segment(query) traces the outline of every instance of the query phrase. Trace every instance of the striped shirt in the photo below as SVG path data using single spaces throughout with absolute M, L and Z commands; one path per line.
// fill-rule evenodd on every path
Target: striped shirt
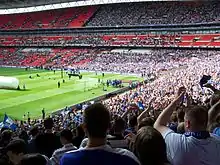
M 65 153 L 69 151 L 75 150 L 78 149 L 74 146 L 72 145 L 74 144 L 71 143 L 64 145 L 62 148 L 55 150 L 51 158 L 50 158 L 52 165 L 59 165 L 60 161 L 60 160 L 64 154 Z

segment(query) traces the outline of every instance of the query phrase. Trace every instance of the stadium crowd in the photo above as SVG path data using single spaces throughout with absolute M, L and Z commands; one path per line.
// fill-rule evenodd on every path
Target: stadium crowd
M 215 22 L 219 21 L 219 10 L 220 6 L 217 1 L 205 2 L 198 1 L 200 2 L 156 2 L 134 3 L 121 4 L 88 6 L 81 7 L 75 8 L 71 8 L 56 10 L 51 10 L 39 12 L 35 12 L 23 14 L 12 14 L 14 15 L 7 14 L 0 16 L 1 19 L 0 26 L 2 29 L 7 30 L 14 29 L 12 30 L 29 29 L 41 29 L 64 28 L 72 28 L 86 26 L 115 26 L 138 25 L 143 25 L 168 24 L 180 24 L 203 23 L 208 23 Z
M 164 70 L 169 70 L 175 68 L 177 68 L 186 64 L 188 58 L 195 57 L 197 57 L 202 58 L 202 57 L 207 55 L 207 51 L 186 50 L 171 50 L 167 49 L 161 50 L 151 49 L 153 50 L 148 50 L 144 52 L 140 51 L 135 52 L 124 50 L 126 51 L 103 51 L 93 57 L 93 59 L 84 67 L 81 69 L 100 71 L 106 71 L 124 73 L 132 73 L 139 74 L 144 73 L 145 75 L 155 73 L 156 75 L 159 71 Z M 212 52 L 208 53 L 212 54 Z
M 135 3 L 110 5 L 102 6 L 93 18 L 88 22 L 87 26 L 109 26 L 142 25 L 146 25 L 152 24 L 150 25 L 161 24 L 184 24 L 199 23 L 216 22 L 220 19 L 219 12 L 220 6 L 218 2 L 212 2 L 204 2 L 200 3 L 188 2 L 161 2 Z
M 96 103 L 90 102 L 80 105 L 75 109 L 67 107 L 61 113 L 44 117 L 46 112 L 42 111 L 42 119 L 31 119 L 29 114 L 26 121 L 8 121 L 0 130 L 0 165 L 82 165 L 86 164 L 97 165 L 120 165 L 124 164 L 133 165 L 219 165 L 220 159 L 220 60 L 219 51 L 209 50 L 176 50 L 172 49 L 150 50 L 146 52 L 115 52 L 108 50 L 92 50 L 78 51 L 73 55 L 74 50 L 63 51 L 59 49 L 54 56 L 53 51 L 41 52 L 24 52 L 12 48 L 6 51 L 1 48 L 0 65 L 19 65 L 35 66 L 44 65 L 57 67 L 75 65 L 80 69 L 91 70 L 99 72 L 112 72 L 141 74 L 144 78 L 152 74 L 156 75 L 156 79 L 150 82 L 143 82 L 126 92 Z M 94 17 L 88 22 L 86 26 L 108 26 L 149 24 L 198 23 L 214 22 L 219 20 L 219 3 L 215 2 L 208 4 L 200 4 L 196 7 L 190 8 L 190 3 L 179 6 L 180 2 L 166 3 L 144 3 L 101 6 Z M 109 42 L 101 40 L 100 35 L 96 38 L 75 39 L 67 42 L 64 38 L 53 43 L 61 45 L 90 43 L 95 45 L 101 43 L 109 44 Z M 26 42 L 30 45 L 41 38 L 37 38 Z M 155 45 L 154 41 L 145 39 L 153 45 Z M 49 41 L 41 41 L 45 46 Z M 66 26 L 66 22 L 61 23 Z M 139 45 L 140 43 L 133 43 Z
M 122 41 L 117 39 L 117 35 L 113 36 L 112 34 L 111 39 L 105 40 L 104 38 L 108 36 L 109 35 L 98 35 L 94 34 L 88 35 L 83 34 L 83 35 L 66 36 L 46 37 L 47 36 L 41 37 L 35 37 L 31 36 L 11 38 L 11 37 L 6 38 L 2 37 L 3 38 L 0 42 L 1 46 L 36 46 L 62 46 L 69 45 L 67 46 L 83 45 L 90 46 L 99 45 L 103 46 L 116 45 L 121 45 L 128 46 L 126 45 L 135 46 L 146 46 L 148 45 L 153 46 L 157 45 L 158 46 L 176 46 L 181 41 L 176 41 L 175 38 L 179 36 L 178 35 L 174 36 L 175 35 L 147 35 L 140 37 L 139 36 L 141 35 L 132 35 L 135 37 L 131 38 L 127 38 L 126 40 L 126 34 L 124 37 L 124 42 L 122 39 Z
M 8 127 L 1 128 L 0 145 L 0 164 L 7 165 L 38 165 L 101 164 L 139 164 L 146 165 L 150 164 L 163 165 L 169 164 L 180 165 L 186 164 L 193 165 L 218 165 L 220 161 L 220 136 L 219 105 L 220 107 L 219 82 L 220 57 L 218 51 L 192 50 L 154 50 L 144 54 L 123 52 L 119 53 L 109 51 L 105 53 L 101 53 L 86 66 L 95 71 L 102 65 L 102 70 L 108 70 L 120 72 L 137 73 L 143 70 L 147 66 L 146 71 L 150 70 L 158 76 L 154 81 L 147 83 L 140 83 L 136 88 L 132 89 L 125 93 L 118 95 L 112 97 L 99 103 L 88 103 L 83 105 L 79 105 L 76 109 L 67 108 L 59 114 L 46 118 L 43 114 L 43 118 L 38 120 L 31 120 L 28 116 L 28 120 L 23 122 L 15 122 L 16 127 L 13 133 Z M 211 79 L 200 80 L 204 75 L 210 75 Z M 116 68 L 116 62 L 119 66 L 115 71 L 110 68 Z

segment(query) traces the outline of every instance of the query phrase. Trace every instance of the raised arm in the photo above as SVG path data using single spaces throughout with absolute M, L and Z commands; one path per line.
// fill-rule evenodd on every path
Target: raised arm
M 155 99 L 153 98 L 152 98 L 149 103 L 147 109 L 145 110 L 139 115 L 137 119 L 138 125 L 139 125 L 142 120 L 146 117 L 147 117 L 147 113 L 148 114 L 151 107 L 152 101 Z
M 121 116 L 122 120 L 123 118 L 124 120 L 131 111 L 130 106 Z
M 180 103 L 182 100 L 186 90 L 184 87 L 181 87 L 178 92 L 177 96 L 168 106 L 159 116 L 156 121 L 154 125 L 154 128 L 158 130 L 161 134 L 165 133 L 169 128 L 167 127 L 167 123 L 168 123 L 173 112 Z

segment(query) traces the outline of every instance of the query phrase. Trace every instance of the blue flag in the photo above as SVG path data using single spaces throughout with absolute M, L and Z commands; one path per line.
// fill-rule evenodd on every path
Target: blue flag
M 3 122 L 0 123 L 0 128 L 3 128 L 4 126 Z
M 16 130 L 17 126 L 12 119 L 5 114 L 3 122 L 4 126 L 5 127 L 9 128 L 14 131 Z

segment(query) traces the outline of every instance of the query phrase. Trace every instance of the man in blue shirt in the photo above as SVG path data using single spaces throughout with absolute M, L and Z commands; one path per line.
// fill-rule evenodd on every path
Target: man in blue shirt
M 106 165 L 120 165 L 124 164 L 129 165 L 138 165 L 139 163 L 138 159 L 134 156 L 134 154 L 127 150 L 123 149 L 113 149 L 109 146 L 106 143 L 106 137 L 107 131 L 110 126 L 110 115 L 108 110 L 105 106 L 100 103 L 96 104 L 94 104 L 86 108 L 84 112 L 84 121 L 83 121 L 85 133 L 87 134 L 88 138 L 88 142 L 86 147 L 78 150 L 67 152 L 62 158 L 60 162 L 60 165 L 101 165 L 105 164 Z

